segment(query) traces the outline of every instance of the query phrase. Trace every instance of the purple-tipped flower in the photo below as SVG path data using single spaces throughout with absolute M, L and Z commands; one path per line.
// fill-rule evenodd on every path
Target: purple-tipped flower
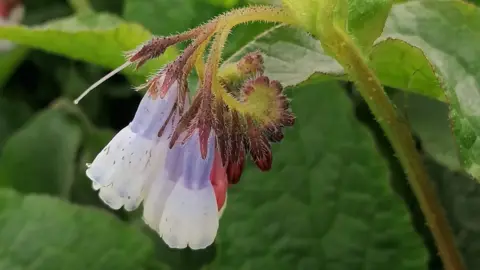
M 212 131 L 208 143 L 208 153 L 205 159 L 201 157 L 198 133 L 193 134 L 184 144 L 177 144 L 168 152 L 164 170 L 160 170 L 155 181 L 152 186 L 144 204 L 144 221 L 161 236 L 168 246 L 175 248 L 184 248 L 188 246 L 193 249 L 205 248 L 213 243 L 218 229 L 219 213 L 215 192 L 210 177 L 214 162 L 215 148 L 215 138 Z M 162 213 L 159 209 L 164 209 Z
M 184 248 L 188 246 L 193 249 L 205 248 L 213 243 L 218 229 L 219 207 L 212 182 L 211 174 L 214 167 L 215 139 L 213 130 L 208 138 L 208 155 L 203 159 L 200 150 L 198 131 L 182 143 L 169 148 L 169 140 L 180 118 L 177 108 L 178 83 L 174 82 L 163 98 L 148 92 L 143 98 L 132 122 L 118 133 L 89 166 L 86 173 L 93 182 L 93 187 L 98 190 L 100 198 L 113 209 L 123 208 L 128 211 L 133 211 L 144 199 L 144 210 L 143 217 L 146 223 L 161 236 L 171 248 Z M 219 176 L 226 182 L 226 174 Z
M 76 103 L 98 85 L 123 69 L 133 64 L 139 67 L 147 61 L 160 55 L 171 45 L 189 39 L 193 40 L 178 57 L 153 76 L 141 87 L 147 90 L 131 123 L 117 134 L 89 166 L 86 172 L 102 200 L 113 209 L 135 210 L 143 201 L 143 218 L 146 224 L 158 233 L 170 247 L 199 249 L 207 247 L 214 242 L 219 224 L 219 219 L 226 204 L 227 186 L 238 182 L 243 170 L 246 156 L 250 155 L 255 164 L 263 171 L 270 170 L 273 161 L 271 143 L 283 140 L 283 128 L 293 126 L 295 118 L 289 107 L 289 101 L 283 93 L 283 88 L 278 81 L 272 81 L 263 75 L 263 58 L 259 52 L 247 54 L 239 62 L 226 65 L 217 73 L 218 64 L 221 54 L 221 42 L 212 47 L 207 65 L 203 70 L 203 53 L 211 37 L 219 30 L 225 32 L 225 22 L 219 19 L 176 36 L 168 37 L 156 37 L 128 54 L 127 62 L 105 76 L 89 88 L 77 99 Z M 202 78 L 192 103 L 188 97 L 188 77 L 195 63 Z M 217 42 L 222 41 L 222 35 L 216 35 Z
M 163 99 L 154 97 L 148 93 L 143 97 L 133 120 L 128 126 L 121 130 L 97 156 L 87 169 L 86 174 L 93 182 L 95 188 L 100 190 L 99 195 L 104 202 L 114 209 L 124 208 L 129 211 L 136 209 L 144 197 L 144 190 L 148 188 L 158 168 L 165 160 L 168 147 L 168 138 L 164 136 L 158 137 L 158 131 L 165 126 L 177 99 L 177 84 L 174 84 Z

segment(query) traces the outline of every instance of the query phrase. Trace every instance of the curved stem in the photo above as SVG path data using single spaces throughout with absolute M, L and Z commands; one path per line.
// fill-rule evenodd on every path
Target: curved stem
M 204 88 L 208 90 L 212 90 L 214 96 L 218 96 L 230 107 L 241 113 L 247 112 L 247 109 L 242 106 L 241 103 L 223 89 L 217 79 L 218 68 L 221 60 L 222 51 L 230 33 L 232 28 L 240 24 L 255 21 L 260 21 L 282 23 L 293 25 L 297 24 L 296 20 L 280 7 L 264 6 L 253 6 L 255 7 L 244 8 L 231 11 L 217 18 L 218 21 L 216 31 L 217 32 L 208 57 L 205 69 L 204 77 L 202 81 Z M 203 62 L 198 64 L 196 67 L 203 68 Z
M 328 46 L 341 64 L 358 87 L 358 89 L 382 128 L 392 145 L 407 175 L 410 184 L 433 235 L 446 270 L 465 270 L 461 256 L 456 247 L 455 241 L 443 208 L 440 203 L 434 187 L 429 179 L 420 156 L 416 149 L 412 135 L 406 122 L 402 121 L 392 105 L 381 84 L 352 40 L 345 32 L 337 27 L 329 30 Z
M 209 43 L 205 42 L 197 49 L 195 57 L 195 64 L 194 62 L 195 67 L 198 77 L 200 83 L 203 81 L 204 77 L 205 68 L 205 64 L 203 60 L 204 54 L 208 44 Z
M 240 24 L 254 21 L 258 21 L 287 23 L 292 25 L 296 24 L 296 20 L 281 8 L 268 6 L 253 6 L 255 7 L 245 8 L 234 10 L 223 15 L 218 18 L 217 31 L 217 36 L 212 46 L 208 60 L 206 69 L 205 80 L 214 79 L 216 76 L 223 48 L 226 42 L 232 28 Z

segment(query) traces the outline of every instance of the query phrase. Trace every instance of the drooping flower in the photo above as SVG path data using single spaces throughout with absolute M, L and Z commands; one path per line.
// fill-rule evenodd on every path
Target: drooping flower
M 130 211 L 136 209 L 145 195 L 143 191 L 148 188 L 159 166 L 165 162 L 169 139 L 158 135 L 159 130 L 165 126 L 174 107 L 177 99 L 177 84 L 173 84 L 164 98 L 158 98 L 147 92 L 144 96 L 131 123 L 117 134 L 106 147 L 102 150 L 88 167 L 86 174 L 93 182 L 95 188 L 100 190 L 99 195 L 102 200 L 113 209 L 118 209 L 122 207 Z
M 87 174 L 102 200 L 113 209 L 135 210 L 143 201 L 143 219 L 170 247 L 199 249 L 207 247 L 214 242 L 219 226 L 219 220 L 225 208 L 228 186 L 239 182 L 248 154 L 262 171 L 270 170 L 272 163 L 271 143 L 283 140 L 283 128 L 294 125 L 294 117 L 289 108 L 289 101 L 283 93 L 283 89 L 279 82 L 264 76 L 263 57 L 259 52 L 249 53 L 237 62 L 226 65 L 218 73 L 214 73 L 216 57 L 211 57 L 203 74 L 199 74 L 202 79 L 191 103 L 188 93 L 187 77 L 196 62 L 198 72 L 203 70 L 203 51 L 216 30 L 218 21 L 213 20 L 202 26 L 172 37 L 156 37 L 127 54 L 127 62 L 95 83 L 77 99 L 76 103 L 99 84 L 124 68 L 133 64 L 139 67 L 149 60 L 159 56 L 170 46 L 189 39 L 193 39 L 181 55 L 147 80 L 145 84 L 137 88 L 147 90 L 131 123 L 119 132 L 87 168 Z M 214 47 L 210 55 L 216 55 Z
M 173 149 L 168 152 L 165 171 L 161 172 L 160 178 L 170 182 L 163 185 L 165 189 L 169 189 L 170 195 L 167 197 L 157 193 L 157 189 L 153 188 L 148 195 L 145 207 L 144 217 L 147 223 L 161 235 L 164 240 L 170 247 L 179 248 L 184 248 L 188 246 L 194 249 L 204 248 L 213 243 L 218 228 L 219 216 L 219 211 L 214 189 L 210 177 L 213 166 L 215 151 L 215 136 L 211 134 L 208 140 L 208 155 L 203 159 L 199 150 L 199 134 L 195 133 L 182 145 L 175 145 Z M 164 208 L 162 214 L 157 210 Z M 150 202 L 157 203 L 150 206 Z M 149 200 L 150 196 L 154 199 Z

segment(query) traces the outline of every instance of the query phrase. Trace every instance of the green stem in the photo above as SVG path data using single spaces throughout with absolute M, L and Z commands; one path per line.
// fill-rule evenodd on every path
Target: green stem
M 417 150 L 410 130 L 406 122 L 401 120 L 384 90 L 379 80 L 369 67 L 361 52 L 347 33 L 333 24 L 328 33 L 328 47 L 352 79 L 391 143 L 407 175 L 409 183 L 417 199 L 432 233 L 445 268 L 449 270 L 464 270 L 465 268 L 460 254 L 456 247 L 453 235 L 444 211 L 440 203 L 434 187 L 427 174 L 421 158 Z
M 75 12 L 76 13 L 78 14 L 91 13 L 93 12 L 93 9 L 89 1 L 90 0 L 68 0 L 70 5 Z

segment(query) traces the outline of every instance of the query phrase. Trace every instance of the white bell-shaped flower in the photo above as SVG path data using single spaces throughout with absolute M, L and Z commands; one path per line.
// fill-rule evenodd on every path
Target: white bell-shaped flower
M 154 97 L 147 93 L 143 98 L 131 123 L 119 132 L 99 154 L 88 167 L 86 174 L 93 182 L 94 188 L 99 189 L 99 195 L 102 200 L 113 209 L 118 209 L 122 207 L 129 211 L 136 209 L 143 199 L 146 190 L 154 178 L 158 167 L 163 167 L 168 149 L 168 138 L 164 136 L 159 137 L 158 132 L 166 123 L 177 99 L 178 84 L 174 83 L 164 98 Z
M 166 243 L 173 248 L 184 248 L 188 246 L 193 249 L 202 249 L 212 244 L 216 236 L 219 224 L 219 211 L 214 188 L 212 184 L 211 177 L 215 154 L 215 136 L 212 130 L 208 139 L 208 148 L 206 158 L 202 158 L 200 150 L 200 142 L 198 132 L 197 131 L 183 144 L 177 144 L 168 152 L 164 170 L 159 171 L 144 203 L 144 220 L 152 229 L 156 230 Z

